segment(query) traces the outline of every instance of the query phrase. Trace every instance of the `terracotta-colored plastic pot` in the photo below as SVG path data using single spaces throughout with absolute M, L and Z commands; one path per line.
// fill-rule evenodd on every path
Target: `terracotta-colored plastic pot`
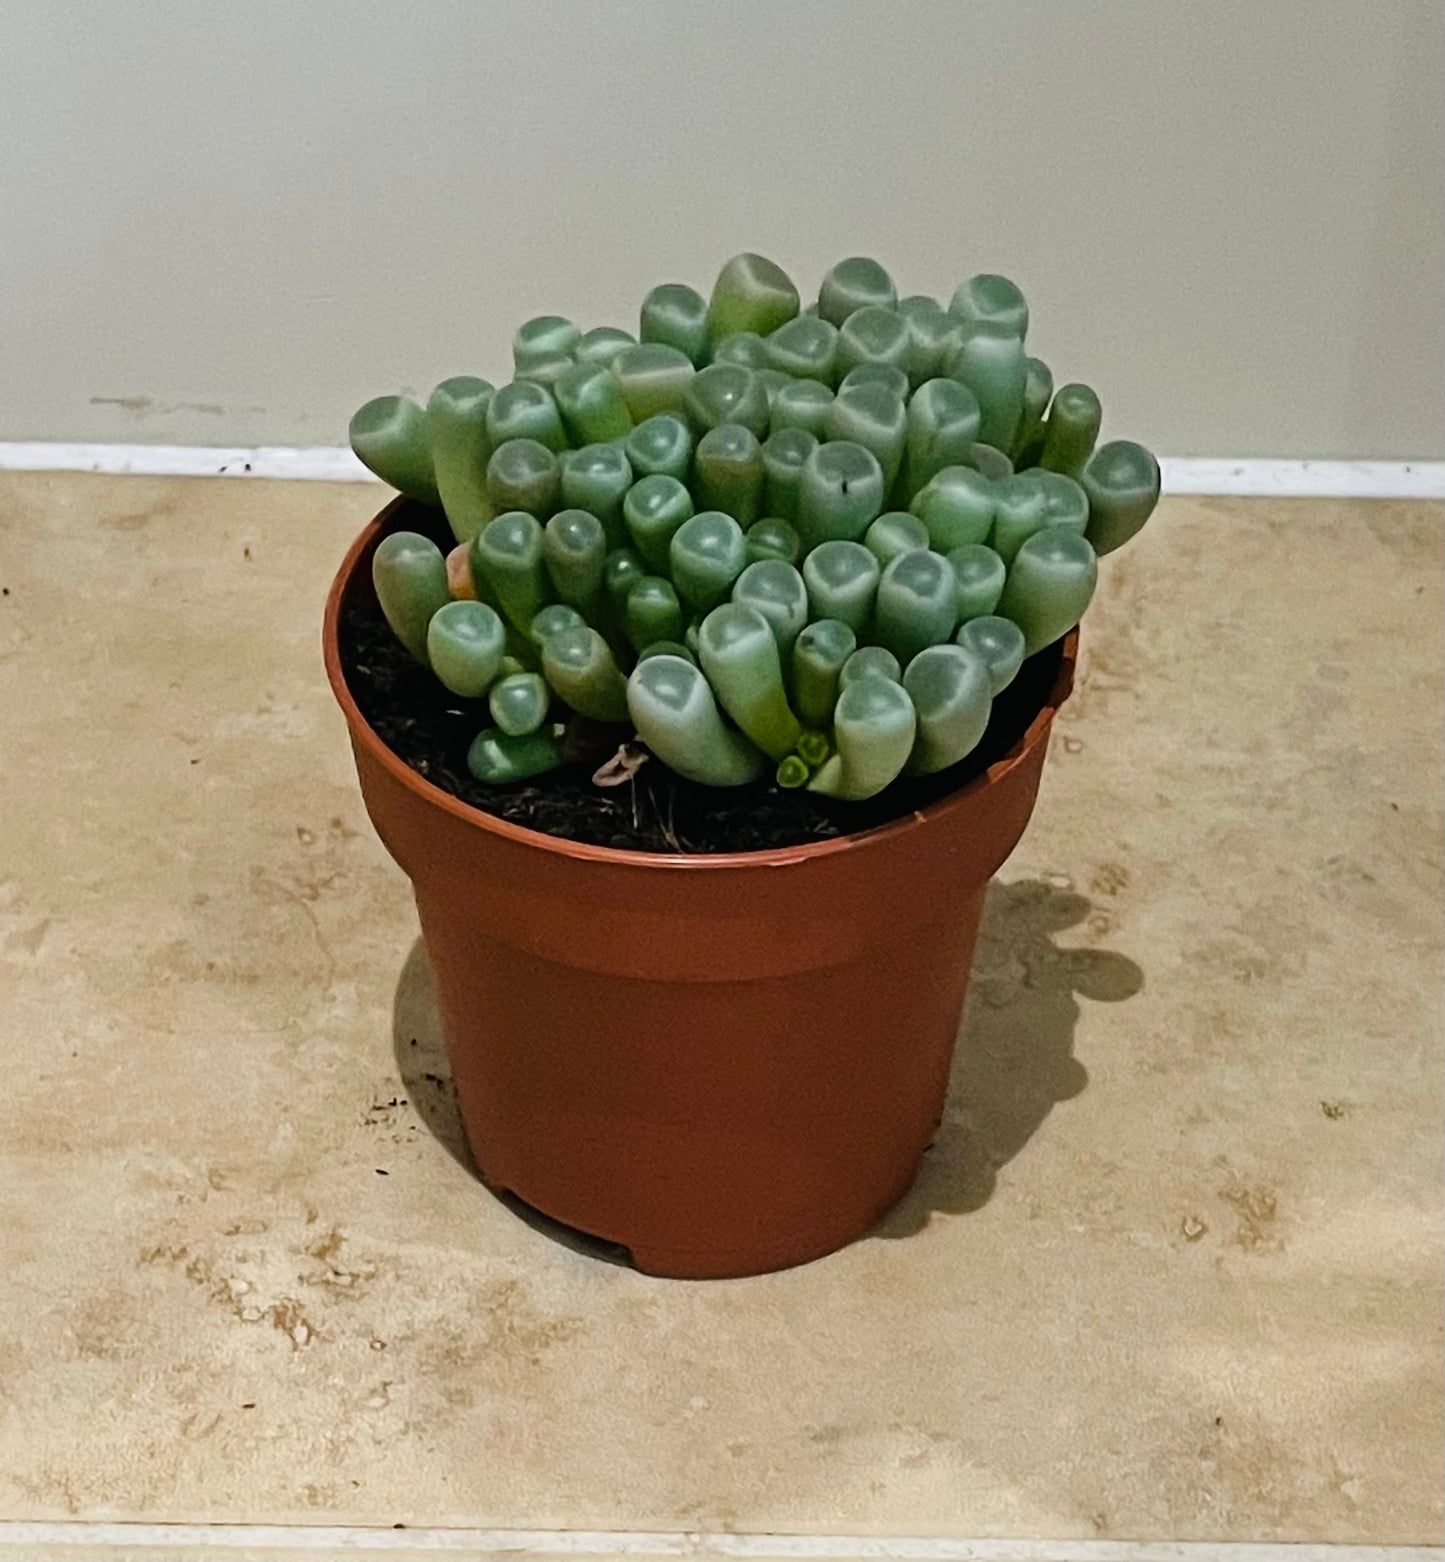
M 754 1274 L 816 1259 L 866 1232 L 909 1186 L 940 1119 L 986 885 L 1021 836 L 1035 803 L 1052 717 L 1072 689 L 1076 636 L 1069 636 L 1052 692 L 1016 747 L 970 785 L 904 820 L 848 837 L 780 850 L 709 856 L 659 855 L 588 846 L 530 831 L 482 813 L 427 782 L 384 746 L 362 717 L 346 685 L 338 651 L 338 624 L 349 593 L 370 590 L 370 555 L 395 520 L 394 504 L 351 547 L 330 592 L 323 631 L 327 673 L 348 723 L 365 805 L 383 843 L 412 880 L 467 1136 L 483 1179 L 576 1230 L 626 1247 L 644 1272 L 696 1278 Z

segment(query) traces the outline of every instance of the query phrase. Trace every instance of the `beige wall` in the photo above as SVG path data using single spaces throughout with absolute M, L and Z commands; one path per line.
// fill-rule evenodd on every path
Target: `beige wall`
M 683 278 L 703 287 L 728 253 L 754 247 L 789 265 L 806 289 L 842 254 L 877 252 L 909 291 L 947 292 L 966 273 L 997 268 L 1019 279 L 1034 303 L 1034 350 L 1103 394 L 1109 433 L 1140 436 L 1168 455 L 1439 457 L 1442 447 L 1445 9 L 1435 0 L 769 0 L 449 0 L 253 3 L 243 0 L 0 0 L 0 439 L 338 444 L 351 406 L 373 393 L 468 371 L 505 375 L 511 326 L 536 311 L 634 326 L 637 300 L 653 281 Z

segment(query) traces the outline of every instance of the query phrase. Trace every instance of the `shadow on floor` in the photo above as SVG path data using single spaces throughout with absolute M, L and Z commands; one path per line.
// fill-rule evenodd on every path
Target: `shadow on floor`
M 407 956 L 398 981 L 393 1005 L 393 1043 L 398 1072 L 418 1118 L 454 1158 L 476 1176 L 476 1167 L 465 1139 L 441 1026 L 433 977 L 422 940 L 418 937 Z
M 465 1137 L 443 1038 L 433 978 L 422 940 L 416 940 L 404 964 L 395 994 L 393 1016 L 393 1047 L 399 1074 L 417 1116 L 444 1148 L 481 1183 L 481 1178 Z M 563 1246 L 601 1261 L 624 1266 L 632 1264 L 626 1248 L 558 1222 L 505 1190 L 486 1189 L 521 1221 Z
M 979 1210 L 993 1194 L 999 1170 L 1021 1152 L 1058 1103 L 1077 1097 L 1088 1084 L 1088 1072 L 1074 1054 L 1074 1034 L 1081 1013 L 1078 997 L 1104 1002 L 1123 1002 L 1143 989 L 1143 971 L 1128 957 L 1101 949 L 1059 947 L 1055 935 L 1086 923 L 1096 912 L 1087 896 L 1036 879 L 991 884 L 972 969 L 964 1023 L 955 1055 L 944 1119 L 912 1190 L 875 1229 L 874 1235 L 893 1239 L 918 1233 L 932 1212 L 960 1214 Z
M 931 1213 L 969 1213 L 982 1207 L 994 1192 L 998 1171 L 1018 1154 L 1046 1120 L 1054 1105 L 1080 1095 L 1089 1078 L 1073 1051 L 1080 997 L 1103 1002 L 1121 1002 L 1142 990 L 1144 974 L 1132 960 L 1107 950 L 1060 948 L 1053 936 L 1086 923 L 1096 909 L 1086 896 L 1036 879 L 991 885 L 975 955 L 965 1020 L 954 1062 L 944 1120 L 912 1190 L 875 1229 L 874 1236 L 896 1239 L 922 1231 Z M 411 949 L 399 978 L 394 1005 L 394 1048 L 399 1073 L 420 1120 L 458 1162 L 477 1175 L 461 1124 L 444 1045 L 431 972 L 420 939 Z M 625 1251 L 565 1227 L 508 1195 L 498 1195 L 519 1218 L 567 1246 L 610 1261 L 626 1262 Z

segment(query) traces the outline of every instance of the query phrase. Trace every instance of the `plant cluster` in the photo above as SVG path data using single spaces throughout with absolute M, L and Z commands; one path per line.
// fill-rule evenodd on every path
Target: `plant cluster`
M 488 700 L 491 724 L 474 739 L 467 763 L 480 782 L 511 783 L 559 765 L 566 713 L 633 729 L 653 755 L 680 775 L 711 786 L 743 785 L 772 770 L 779 784 L 855 800 L 874 796 L 901 775 L 935 773 L 964 759 L 984 735 L 992 702 L 1024 662 L 1077 624 L 1094 591 L 1098 559 L 1136 534 L 1159 499 L 1159 464 L 1140 444 L 1098 443 L 1101 403 L 1087 384 L 1055 386 L 1048 365 L 1025 351 L 1029 309 L 1017 286 L 999 275 L 975 275 L 944 305 L 929 296 L 902 297 L 877 261 L 856 256 L 832 267 L 808 308 L 789 277 L 767 258 L 744 253 L 725 264 L 708 299 L 682 283 L 656 286 L 642 303 L 638 336 L 607 326 L 583 332 L 561 316 L 533 318 L 515 333 L 515 379 L 500 389 L 475 376 L 444 380 L 425 404 L 391 395 L 368 402 L 351 420 L 351 446 L 370 469 L 407 497 L 443 509 L 456 543 L 448 554 L 418 531 L 392 531 L 374 552 L 373 578 L 380 606 L 400 641 L 456 695 Z

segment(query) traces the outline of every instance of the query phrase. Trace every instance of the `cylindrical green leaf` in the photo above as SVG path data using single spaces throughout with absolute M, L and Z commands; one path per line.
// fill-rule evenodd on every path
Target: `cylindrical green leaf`
M 528 635 L 535 615 L 552 595 L 544 563 L 543 528 L 533 515 L 518 510 L 498 515 L 471 543 L 472 570 L 484 576 L 503 613 L 521 634 Z
M 544 528 L 543 545 L 544 560 L 554 591 L 560 600 L 574 606 L 586 616 L 596 612 L 601 603 L 603 568 L 607 547 L 607 538 L 601 522 L 589 511 L 573 508 L 560 511 L 549 520 Z
M 1014 474 L 1014 467 L 1009 457 L 1002 451 L 986 443 L 977 442 L 969 447 L 966 463 L 992 482 L 999 482 Z
M 726 600 L 734 583 L 748 563 L 744 533 L 735 518 L 719 510 L 701 511 L 684 522 L 673 535 L 669 547 L 669 572 L 681 598 L 694 612 L 705 613 Z
M 486 429 L 494 450 L 511 440 L 522 439 L 534 440 L 556 454 L 567 448 L 568 441 L 556 400 L 547 388 L 533 381 L 513 381 L 497 390 L 489 402 L 486 413 Z
M 997 696 L 1013 681 L 1024 659 L 1026 644 L 1023 632 L 1012 620 L 995 615 L 986 615 L 969 620 L 961 626 L 955 638 L 958 645 L 981 657 L 988 669 L 992 694 Z
M 766 517 L 754 523 L 745 534 L 749 563 L 775 558 L 795 566 L 798 562 L 801 554 L 801 543 L 796 531 L 789 522 L 779 517 Z
M 836 379 L 837 328 L 828 322 L 813 316 L 800 315 L 786 323 L 765 340 L 765 360 L 768 365 L 797 379 L 809 379 L 830 387 Z
M 1003 590 L 1007 573 L 1005 563 L 991 547 L 975 542 L 950 550 L 946 556 L 954 572 L 957 588 L 958 618 L 962 622 L 993 614 Z
M 426 636 L 427 659 L 435 675 L 450 691 L 465 698 L 477 698 L 484 694 L 498 677 L 506 650 L 506 630 L 498 614 L 488 605 L 477 601 L 459 600 L 442 605 L 431 617 Z
M 1054 396 L 1045 425 L 1043 447 L 1038 459 L 1041 467 L 1079 478 L 1094 449 L 1102 422 L 1102 408 L 1096 393 L 1086 384 L 1074 383 L 1060 387 Z
M 810 770 L 815 770 L 829 758 L 832 752 L 831 742 L 821 731 L 804 731 L 800 736 L 796 750 L 798 757 L 803 760 Z
M 694 442 L 691 431 L 684 418 L 676 413 L 655 414 L 637 426 L 627 438 L 625 452 L 637 479 L 659 473 L 686 483 L 690 472 Z
M 793 383 L 792 379 L 787 373 L 766 366 L 753 369 L 756 379 L 763 389 L 769 408 L 771 427 L 771 409 L 777 395 L 784 387 Z
M 754 331 L 737 331 L 725 337 L 714 345 L 711 352 L 711 363 L 730 363 L 756 370 L 769 366 L 764 347 L 764 338 Z
M 630 490 L 624 501 L 623 511 L 625 523 L 637 550 L 652 573 L 667 573 L 670 543 L 675 532 L 694 513 L 691 495 L 678 479 L 659 474 L 641 478 Z
M 856 387 L 870 386 L 883 388 L 901 402 L 906 403 L 910 395 L 910 383 L 908 375 L 900 368 L 890 363 L 878 362 L 864 362 L 853 367 L 844 375 L 837 388 L 840 392 Z
M 352 417 L 349 427 L 350 444 L 355 454 L 376 476 L 408 497 L 434 506 L 441 503 L 434 471 L 426 416 L 416 402 L 400 396 L 381 396 L 365 403 Z
M 432 615 L 451 600 L 445 558 L 435 543 L 418 533 L 398 530 L 382 540 L 372 558 L 372 578 L 379 605 L 395 635 L 419 662 L 427 663 L 427 632 Z
M 626 347 L 636 345 L 637 339 L 626 331 L 613 327 L 596 327 L 583 334 L 573 351 L 576 362 L 599 363 L 608 367 L 618 354 Z
M 534 615 L 528 630 L 528 637 L 533 645 L 539 648 L 549 639 L 559 633 L 585 627 L 586 621 L 576 608 L 566 603 L 554 602 L 543 607 Z
M 815 436 L 800 428 L 786 427 L 774 431 L 762 445 L 761 454 L 764 476 L 762 507 L 767 515 L 791 521 L 796 515 L 802 467 L 819 442 Z
M 477 599 L 495 607 L 495 600 L 484 574 L 476 572 L 472 568 L 473 551 L 470 543 L 464 544 L 459 543 L 446 553 L 449 587 L 453 599 Z
M 1053 377 L 1048 365 L 1038 358 L 1029 357 L 1025 359 L 1026 369 L 1023 405 L 1020 423 L 1012 455 L 1016 469 L 1022 470 L 1036 465 L 1041 454 L 1045 435 L 1045 415 L 1054 391 Z
M 1025 540 L 1047 524 L 1047 495 L 1036 468 L 1011 476 L 993 485 L 995 505 L 995 522 L 988 542 L 1007 564 L 1011 563 Z
M 615 444 L 597 443 L 564 453 L 560 459 L 560 495 L 563 506 L 589 511 L 601 522 L 610 547 L 625 546 L 627 535 L 622 516 L 623 501 L 633 482 L 633 470 L 626 455 Z
M 623 348 L 608 366 L 635 424 L 640 423 L 660 413 L 680 411 L 695 373 L 694 365 L 684 352 L 674 346 L 645 340 L 639 346 Z
M 750 331 L 765 337 L 798 314 L 800 300 L 796 288 L 785 272 L 773 262 L 757 254 L 746 253 L 734 257 L 724 265 L 715 283 L 708 313 L 709 338 L 714 345 L 735 332 Z
M 840 376 L 844 376 L 857 365 L 868 363 L 881 363 L 903 368 L 907 360 L 911 342 L 910 332 L 903 320 L 893 309 L 879 306 L 867 306 L 856 311 L 840 325 L 837 352 L 837 368 Z
M 1035 471 L 1036 480 L 1044 493 L 1047 525 L 1060 526 L 1082 533 L 1086 532 L 1090 511 L 1088 496 L 1081 483 L 1066 475 L 1041 468 Z
M 770 623 L 755 607 L 728 602 L 711 610 L 699 626 L 699 658 L 704 674 L 721 704 L 743 733 L 774 760 L 780 760 L 795 747 L 801 728 L 786 699 L 779 648 Z
M 1132 441 L 1113 441 L 1097 449 L 1083 471 L 1082 482 L 1090 507 L 1087 535 L 1097 554 L 1106 554 L 1121 546 L 1141 529 L 1157 504 L 1160 494 L 1160 472 L 1157 460 L 1146 448 Z
M 516 367 L 521 369 L 541 358 L 553 355 L 570 355 L 579 342 L 581 333 L 571 321 L 559 316 L 539 316 L 528 321 L 518 328 L 513 341 L 513 356 Z
M 864 538 L 864 543 L 882 565 L 886 565 L 895 557 L 902 553 L 930 546 L 929 534 L 923 522 L 909 512 L 895 511 L 880 515 L 870 526 Z
M 647 566 L 639 555 L 630 548 L 611 548 L 604 559 L 602 576 L 603 584 L 603 603 L 595 615 L 595 625 L 615 648 L 622 649 L 626 642 L 625 608 L 627 599 L 632 589 L 647 573 Z
M 556 508 L 560 492 L 560 469 L 557 457 L 543 444 L 528 438 L 510 439 L 495 449 L 488 463 L 486 483 L 487 501 L 495 516 L 513 510 L 526 511 L 541 520 L 548 518 Z
M 722 511 L 733 516 L 741 526 L 751 525 L 761 512 L 764 481 L 764 461 L 759 441 L 749 429 L 737 424 L 720 424 L 703 434 L 695 449 L 693 487 L 697 503 L 705 509 Z
M 996 274 L 978 274 L 959 286 L 949 306 L 949 312 L 966 324 L 987 322 L 1009 331 L 1022 341 L 1028 331 L 1029 315 L 1027 303 L 1018 287 L 1007 278 Z
M 913 703 L 917 716 L 917 734 L 907 767 L 912 774 L 931 774 L 960 762 L 977 746 L 987 728 L 992 706 L 992 689 L 989 666 L 979 654 L 959 644 L 938 644 L 920 651 L 907 666 L 902 682 Z
M 908 428 L 908 416 L 902 401 L 885 387 L 874 384 L 841 386 L 829 411 L 825 426 L 826 438 L 832 441 L 851 441 L 871 451 L 882 470 L 885 493 L 892 489 L 902 463 Z
M 491 688 L 488 696 L 490 714 L 497 728 L 508 737 L 517 738 L 537 732 L 545 724 L 551 702 L 551 691 L 542 676 L 533 672 L 520 672 L 498 680 Z
M 897 682 L 902 682 L 902 666 L 897 657 L 883 646 L 869 645 L 857 649 L 846 661 L 839 675 L 839 687 L 840 691 L 862 677 L 880 677 Z
M 800 573 L 793 565 L 776 558 L 751 563 L 741 573 L 732 587 L 732 601 L 754 608 L 769 622 L 784 658 L 790 652 L 796 638 L 808 622 L 809 602 L 806 586 Z
M 945 366 L 947 375 L 965 384 L 976 396 L 981 412 L 980 440 L 1001 450 L 1012 449 L 1022 414 L 1027 371 L 1022 339 L 1006 326 L 987 320 L 980 320 L 964 326 L 959 344 Z
M 858 679 L 841 692 L 834 712 L 833 733 L 837 751 L 813 776 L 809 788 L 820 793 L 857 801 L 872 796 L 888 786 L 902 771 L 911 754 L 918 724 L 912 701 L 902 685 L 879 676 Z
M 626 634 L 632 645 L 639 653 L 657 641 L 675 641 L 681 638 L 684 627 L 684 615 L 678 595 L 671 581 L 662 576 L 644 576 L 633 585 L 627 597 L 624 613 Z
M 622 439 L 631 431 L 633 421 L 620 388 L 608 367 L 599 364 L 579 363 L 559 378 L 555 388 L 555 398 L 565 425 L 574 443 L 584 444 Z
M 468 768 L 476 780 L 489 785 L 503 785 L 528 779 L 556 768 L 563 762 L 557 732 L 548 726 L 530 734 L 514 737 L 495 729 L 489 729 L 479 734 L 470 747 L 467 756 Z
M 621 611 L 634 585 L 647 574 L 647 566 L 639 554 L 630 548 L 619 548 L 610 551 L 604 562 L 603 579 L 605 592 L 614 609 Z
M 737 786 L 753 781 L 764 771 L 764 758 L 750 742 L 724 724 L 707 678 L 693 663 L 678 656 L 654 655 L 638 661 L 628 682 L 628 704 L 632 721 L 640 737 L 659 760 L 684 778 L 710 786 Z
M 627 719 L 626 683 L 605 640 L 594 628 L 585 626 L 551 635 L 541 645 L 542 669 L 547 681 L 562 701 L 585 717 L 605 723 L 622 722 Z
M 774 432 L 786 429 L 798 429 L 810 433 L 816 438 L 821 437 L 828 409 L 834 399 L 832 390 L 825 385 L 812 380 L 796 380 L 778 391 L 771 403 L 770 426 Z
M 555 353 L 536 357 L 515 372 L 514 377 L 515 382 L 527 382 L 539 385 L 555 396 L 555 388 L 561 377 L 576 367 L 577 360 L 570 354 Z
M 1027 655 L 1031 655 L 1058 639 L 1078 623 L 1091 599 L 1098 575 L 1095 551 L 1085 537 L 1061 527 L 1046 527 L 1024 541 L 1010 569 L 997 613 L 1014 621 L 1024 633 Z
M 837 698 L 841 671 L 858 646 L 854 630 L 840 619 L 813 619 L 800 633 L 792 648 L 789 684 L 793 706 L 801 722 L 811 730 L 830 727 Z
M 934 551 L 917 550 L 898 555 L 883 571 L 878 587 L 873 630 L 877 642 L 892 651 L 906 668 L 912 657 L 924 648 L 950 640 L 957 625 L 957 588 L 955 575 L 947 559 Z
M 1007 564 L 1011 562 L 1026 538 L 1046 526 L 1059 526 L 1083 534 L 1089 518 L 1088 498 L 1081 486 L 1066 475 L 1034 467 L 993 484 L 997 510 L 991 544 Z
M 798 754 L 794 753 L 784 757 L 778 767 L 776 774 L 776 782 L 781 789 L 788 790 L 798 789 L 806 784 L 812 773 L 810 766 Z
M 984 543 L 992 530 L 995 513 L 995 499 L 992 483 L 972 467 L 960 465 L 944 468 L 935 474 L 915 496 L 908 508 L 925 524 L 933 550 L 945 553 L 972 543 Z
M 897 301 L 896 289 L 886 270 L 876 261 L 866 257 L 851 257 L 836 264 L 823 279 L 818 300 L 818 313 L 821 318 L 840 328 L 857 309 L 869 306 L 893 307 Z
M 426 421 L 436 487 L 453 533 L 458 542 L 468 542 L 491 517 L 485 486 L 486 467 L 492 450 L 486 427 L 486 412 L 494 391 L 489 381 L 461 375 L 437 384 L 427 404 Z
M 971 446 L 977 441 L 982 417 L 976 397 L 966 386 L 950 378 L 934 378 L 922 384 L 914 394 L 907 409 L 907 433 L 901 499 L 910 504 L 930 480 L 946 468 L 967 464 Z
M 694 366 L 701 366 L 706 360 L 708 341 L 708 304 L 698 292 L 685 284 L 669 283 L 652 288 L 641 306 L 640 342 L 665 345 L 683 353 Z
M 885 486 L 883 471 L 874 453 L 853 441 L 833 440 L 819 445 L 806 459 L 801 470 L 795 524 L 806 551 L 829 539 L 858 540 L 884 508 Z
M 931 297 L 919 295 L 899 300 L 896 310 L 908 328 L 909 342 L 903 365 L 914 388 L 944 374 L 947 358 L 957 345 L 961 332 L 959 321 L 943 309 L 939 302 Z
M 811 616 L 816 619 L 829 618 L 841 620 L 856 632 L 861 632 L 871 621 L 881 573 L 879 562 L 865 545 L 851 540 L 835 539 L 821 543 L 805 556 L 802 569 L 811 607 Z
M 764 387 L 751 370 L 735 364 L 716 364 L 697 372 L 684 394 L 682 410 L 698 435 L 721 424 L 736 423 L 748 429 L 760 439 L 766 431 L 769 418 L 769 403 Z

